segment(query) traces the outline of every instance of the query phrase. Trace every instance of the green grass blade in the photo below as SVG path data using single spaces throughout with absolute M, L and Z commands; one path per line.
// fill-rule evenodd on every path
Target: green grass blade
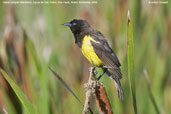
M 160 114 L 160 112 L 155 99 L 153 93 L 152 95 L 152 90 L 149 77 L 146 69 L 144 69 L 144 74 L 146 81 L 148 89 L 150 99 L 155 109 L 156 113 L 156 114 Z
M 22 91 L 21 90 L 10 77 L 11 76 L 8 76 L 6 72 L 4 70 L 0 69 L 0 71 L 4 77 L 8 82 L 12 88 L 19 99 L 22 104 L 26 110 L 28 114 L 38 114 L 31 103 L 29 101 Z
M 81 102 L 79 103 L 82 104 L 82 106 L 84 106 L 82 102 L 81 101 L 73 91 L 65 81 L 54 71 L 49 67 L 49 69 L 54 75 L 54 76 L 58 78 L 58 79 L 65 87 L 77 100 L 77 101 Z
M 134 66 L 134 45 L 133 32 L 132 25 L 130 17 L 130 13 L 128 9 L 128 29 L 127 27 L 128 31 L 128 34 L 127 38 L 128 42 L 128 74 L 130 89 L 132 97 L 134 110 L 134 113 L 137 114 L 137 110 L 136 97 L 135 85 L 135 81 Z

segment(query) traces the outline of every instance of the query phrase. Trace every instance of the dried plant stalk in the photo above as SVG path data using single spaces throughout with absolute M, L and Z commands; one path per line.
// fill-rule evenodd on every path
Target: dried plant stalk
M 103 84 L 98 82 L 96 85 L 95 90 L 95 96 L 97 105 L 99 110 L 101 114 L 113 114 L 111 106 L 109 100 L 107 96 L 106 91 Z
M 90 111 L 91 114 L 93 114 L 92 109 L 91 111 L 90 104 L 92 102 L 90 102 L 93 96 L 93 86 L 95 83 L 96 82 L 91 80 L 93 75 L 94 75 L 94 72 L 93 72 L 95 68 L 91 67 L 90 72 L 88 83 L 87 82 L 84 86 L 86 94 L 85 103 L 84 104 L 84 108 L 82 114 L 86 114 Z
M 93 96 L 92 92 L 93 94 L 91 87 L 90 89 L 87 85 L 87 87 L 86 90 L 87 88 L 86 93 L 86 97 L 84 107 L 82 114 L 86 114 L 90 111 L 91 114 L 93 114 L 93 113 L 90 107 L 91 102 L 90 102 L 93 97 Z
M 87 114 L 89 110 L 92 114 L 92 112 L 90 108 L 91 101 L 92 96 L 95 96 L 96 101 L 100 114 L 113 114 L 111 106 L 109 100 L 107 96 L 106 91 L 102 83 L 98 82 L 95 76 L 96 75 L 96 71 L 94 67 L 91 67 L 90 71 L 90 75 L 89 78 L 88 83 L 85 84 L 86 97 L 84 106 L 84 110 L 83 110 L 82 114 Z M 95 80 L 92 80 L 92 78 L 93 76 Z

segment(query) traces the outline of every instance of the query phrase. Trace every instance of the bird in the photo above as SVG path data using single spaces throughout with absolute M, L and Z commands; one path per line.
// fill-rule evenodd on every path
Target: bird
M 118 93 L 118 96 L 122 101 L 123 97 L 123 93 L 120 81 L 121 77 L 122 79 L 122 74 L 120 68 L 121 65 L 118 58 L 115 53 L 109 45 L 109 44 L 104 36 L 100 31 L 96 30 L 90 26 L 90 25 L 86 20 L 80 19 L 74 19 L 72 20 L 61 25 L 67 26 L 69 27 L 73 34 L 75 39 L 75 43 L 81 50 L 83 54 L 94 67 L 98 67 L 102 68 L 103 72 L 97 79 L 100 80 L 101 77 L 106 73 L 114 82 L 116 89 Z

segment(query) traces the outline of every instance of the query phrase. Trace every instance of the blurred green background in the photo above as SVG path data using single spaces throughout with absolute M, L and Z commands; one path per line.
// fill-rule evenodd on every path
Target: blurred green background
M 97 4 L 44 4 L 40 5 L 30 4 L 22 4 L 12 5 L 0 3 L 0 67 L 4 69 L 7 73 L 13 76 L 12 78 L 24 92 L 40 114 L 78 114 L 82 113 L 83 108 L 79 103 L 52 74 L 49 70 L 48 66 L 52 67 L 66 82 L 73 90 L 84 104 L 85 95 L 84 90 L 84 83 L 87 82 L 89 74 L 88 69 L 91 65 L 83 56 L 80 50 L 74 43 L 74 38 L 69 28 L 62 26 L 63 23 L 74 19 L 86 19 L 92 27 L 102 32 L 107 39 L 117 55 L 120 61 L 122 66 L 121 68 L 123 76 L 121 82 L 124 94 L 124 100 L 120 101 L 117 95 L 113 81 L 105 75 L 99 80 L 104 83 L 114 114 L 134 114 L 129 86 L 127 68 L 127 12 L 129 8 L 130 10 L 133 27 L 135 54 L 135 80 L 137 104 L 138 114 L 156 114 L 155 110 L 149 96 L 149 93 L 143 71 L 145 68 L 149 75 L 150 82 L 155 100 L 159 109 L 162 114 L 171 114 L 171 30 L 171 7 L 169 7 L 170 3 L 166 4 L 149 4 L 149 1 L 137 0 L 99 0 Z M 0 74 L 0 114 L 5 111 L 9 114 L 20 114 L 25 112 L 20 102 L 11 88 Z M 93 111 L 98 114 L 98 110 L 94 99 Z M 98 70 L 99 74 L 101 71 L 99 68 Z

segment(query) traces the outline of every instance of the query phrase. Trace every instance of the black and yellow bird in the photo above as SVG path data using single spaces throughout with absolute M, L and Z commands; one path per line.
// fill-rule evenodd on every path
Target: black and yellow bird
M 116 55 L 109 45 L 102 33 L 94 29 L 89 25 L 87 21 L 79 19 L 75 19 L 71 21 L 63 24 L 64 25 L 70 27 L 75 39 L 75 42 L 81 50 L 83 54 L 89 61 L 92 65 L 96 67 L 100 67 L 103 69 L 103 73 L 98 77 L 98 80 L 102 77 L 105 72 L 115 83 L 116 88 L 118 92 L 118 95 L 120 99 L 123 99 L 123 94 L 120 82 L 120 80 L 122 77 L 121 71 L 120 68 L 121 65 Z

